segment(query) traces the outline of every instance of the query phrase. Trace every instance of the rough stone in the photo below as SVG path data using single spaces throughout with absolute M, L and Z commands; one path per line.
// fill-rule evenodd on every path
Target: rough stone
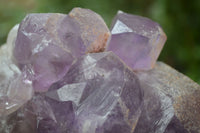
M 110 39 L 110 32 L 101 16 L 98 14 L 88 9 L 78 8 L 74 8 L 68 15 L 78 23 L 81 30 L 81 36 L 85 45 L 87 48 L 87 50 L 86 51 L 90 53 L 96 52 L 100 52 L 104 51 Z
M 155 90 L 163 92 L 163 93 L 171 98 L 173 103 L 174 113 L 175 114 L 173 118 L 170 122 L 166 130 L 178 132 L 177 133 L 187 130 L 190 133 L 199 133 L 200 131 L 200 86 L 189 78 L 178 72 L 176 70 L 161 62 L 158 62 L 155 67 L 155 68 L 149 71 L 145 72 L 138 72 L 138 76 L 140 80 L 141 84 L 145 84 L 150 87 L 154 88 Z M 184 128 L 179 128 L 182 127 Z

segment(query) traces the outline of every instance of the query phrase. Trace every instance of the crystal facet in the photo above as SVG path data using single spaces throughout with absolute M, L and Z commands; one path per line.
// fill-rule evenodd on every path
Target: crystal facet
M 31 14 L 27 15 L 20 25 L 15 45 L 14 54 L 17 63 L 21 70 L 25 68 L 25 66 L 27 70 L 29 68 L 33 73 L 31 80 L 33 80 L 33 86 L 36 91 L 46 91 L 51 84 L 59 80 L 68 69 L 72 62 L 76 57 L 76 56 L 81 54 L 81 39 L 79 36 L 79 32 L 78 28 L 74 22 L 67 15 L 61 14 L 54 14 L 48 13 L 46 14 Z
M 136 75 L 119 60 L 118 57 L 111 52 L 101 52 L 103 53 L 89 54 L 84 56 L 75 62 L 71 67 L 68 72 L 62 80 L 55 85 L 55 87 L 61 86 L 65 84 L 86 83 L 86 86 L 80 86 L 81 88 L 77 87 L 76 89 L 84 89 L 81 94 L 82 95 L 79 101 L 78 107 L 76 111 L 76 119 L 77 123 L 75 126 L 79 133 L 99 133 L 103 132 L 116 133 L 118 128 L 118 132 L 131 133 L 134 129 L 141 112 L 143 92 L 141 89 Z
M 124 13 L 120 11 L 116 16 L 113 21 L 111 28 L 112 38 L 108 47 L 107 51 L 112 51 L 117 55 L 130 67 L 134 70 L 148 70 L 153 68 L 160 53 L 166 40 L 166 36 L 161 27 L 155 22 L 147 18 L 139 16 Z

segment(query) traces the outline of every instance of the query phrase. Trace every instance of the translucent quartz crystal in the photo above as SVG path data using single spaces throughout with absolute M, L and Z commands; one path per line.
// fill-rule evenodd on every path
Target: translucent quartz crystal
M 25 69 L 31 71 L 32 71 L 32 75 L 29 75 L 29 79 L 33 81 L 33 86 L 36 91 L 46 91 L 51 84 L 59 80 L 68 69 L 72 62 L 77 56 L 81 54 L 80 50 L 82 45 L 81 43 L 81 39 L 79 36 L 79 32 L 78 28 L 74 22 L 67 15 L 54 13 L 49 13 L 45 14 L 31 14 L 27 15 L 20 25 L 15 45 L 14 56 L 18 65 L 21 70 Z
M 138 79 L 134 73 L 130 70 L 111 52 L 88 54 L 78 59 L 70 68 L 68 72 L 62 80 L 52 85 L 48 92 L 35 95 L 32 100 L 19 110 L 13 115 L 4 120 L 5 125 L 2 131 L 5 131 L 6 127 L 9 127 L 10 133 L 14 132 L 17 133 L 23 132 L 28 129 L 33 132 L 34 131 L 41 133 L 107 133 L 132 133 L 136 125 L 141 112 L 143 101 L 143 92 L 140 87 Z
M 147 18 L 139 16 L 129 14 L 119 11 L 118 13 L 113 20 L 111 28 L 112 38 L 109 45 L 107 49 L 108 51 L 112 51 L 117 55 L 130 67 L 134 70 L 148 70 L 153 68 L 166 40 L 166 36 L 159 24 L 158 24 Z
M 129 133 L 133 132 L 141 111 L 143 94 L 141 89 L 137 78 L 135 74 L 124 65 L 118 58 L 118 57 L 111 52 L 104 52 L 96 54 L 89 54 L 81 58 L 74 63 L 71 67 L 68 72 L 63 79 L 53 86 L 58 87 L 68 84 L 86 83 L 86 86 L 84 85 L 75 88 L 80 96 L 78 96 L 79 100 L 77 100 L 76 104 L 78 107 L 75 113 L 76 121 L 75 129 L 77 129 L 77 133 L 101 133 L 105 132 L 114 133 Z M 70 97 L 70 93 L 66 93 L 65 97 Z M 83 89 L 80 94 L 78 89 Z
M 63 77 L 74 60 L 78 57 L 88 52 L 96 52 L 100 49 L 103 50 L 106 44 L 109 37 L 109 31 L 102 18 L 98 15 L 92 11 L 84 9 L 76 8 L 71 11 L 70 16 L 62 14 L 54 13 L 32 14 L 27 15 L 20 25 L 16 41 L 14 52 L 14 56 L 18 65 L 21 70 L 26 69 L 33 72 L 33 74 L 29 76 L 29 79 L 33 81 L 33 86 L 36 91 L 47 91 L 51 84 L 57 81 Z M 79 17 L 82 21 L 78 21 L 76 18 L 78 14 L 75 12 L 80 9 L 83 17 Z M 88 24 L 87 26 L 86 22 L 93 22 L 93 23 Z M 89 25 L 95 23 L 95 27 Z M 90 17 L 87 17 L 89 13 Z
M 75 20 L 78 23 L 81 30 L 81 36 L 85 45 L 87 48 L 87 52 L 101 52 L 105 49 L 110 37 L 110 32 L 101 16 L 98 14 L 88 9 L 78 8 L 74 8 L 69 14 L 69 16 Z
M 72 130 L 72 125 L 74 121 L 74 113 L 73 109 L 72 102 L 68 101 L 69 102 L 62 102 L 51 99 L 41 94 L 36 94 L 27 104 L 22 107 L 16 112 L 1 120 L 0 125 L 0 132 L 5 133 L 73 133 Z
M 0 93 L 0 117 L 7 115 L 15 111 L 25 103 L 29 100 L 31 99 L 33 93 L 32 86 L 32 82 L 28 80 L 25 78 L 26 74 L 26 72 L 21 73 L 19 69 L 12 61 L 10 57 L 12 52 L 11 53 L 12 48 L 7 44 L 0 48 Z

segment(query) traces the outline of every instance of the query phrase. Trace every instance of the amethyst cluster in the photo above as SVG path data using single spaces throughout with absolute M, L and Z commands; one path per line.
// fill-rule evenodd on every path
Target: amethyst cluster
M 109 30 L 100 15 L 88 9 L 74 8 L 68 15 L 55 13 L 28 14 L 20 24 L 15 26 L 10 32 L 6 44 L 0 48 L 0 133 L 200 133 L 200 86 L 163 63 L 156 62 L 166 40 L 166 36 L 159 24 L 147 18 L 129 14 L 119 11 L 115 17 Z

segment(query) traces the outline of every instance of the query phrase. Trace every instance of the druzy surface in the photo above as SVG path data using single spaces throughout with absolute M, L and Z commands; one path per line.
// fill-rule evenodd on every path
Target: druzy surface
M 128 14 L 123 12 L 119 11 L 115 17 L 112 23 L 111 29 L 112 37 L 109 45 L 107 50 L 113 51 L 116 55 L 117 55 L 130 67 L 134 70 L 148 70 L 153 68 L 166 40 L 166 36 L 159 24 L 158 24 L 147 18 L 135 15 Z

